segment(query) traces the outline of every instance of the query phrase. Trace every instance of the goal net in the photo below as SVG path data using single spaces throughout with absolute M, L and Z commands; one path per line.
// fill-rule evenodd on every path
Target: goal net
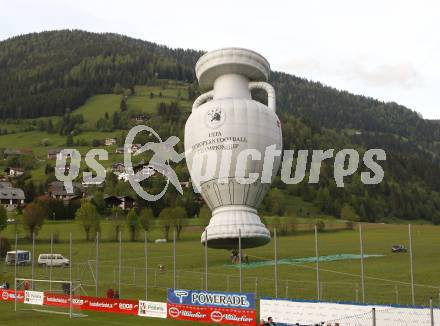
M 80 317 L 86 317 L 82 310 L 83 300 L 80 299 L 80 295 L 82 291 L 81 283 L 76 281 L 46 280 L 19 278 L 15 278 L 15 291 L 23 291 L 23 299 L 21 300 L 16 299 L 14 302 L 15 311 L 22 310 L 31 310 L 39 312 L 65 315 L 71 318 Z

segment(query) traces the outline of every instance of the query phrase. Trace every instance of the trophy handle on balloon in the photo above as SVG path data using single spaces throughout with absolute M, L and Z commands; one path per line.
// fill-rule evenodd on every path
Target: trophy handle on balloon
M 212 217 L 201 237 L 203 245 L 207 239 L 208 248 L 233 249 L 238 248 L 240 232 L 242 249 L 262 246 L 270 241 L 270 232 L 260 220 L 257 210 L 269 188 L 271 177 L 276 174 L 280 166 L 281 156 L 271 156 L 265 166 L 265 158 L 268 148 L 281 150 L 282 144 L 281 124 L 276 114 L 275 89 L 267 81 L 269 76 L 270 66 L 266 59 L 256 52 L 239 48 L 226 48 L 207 53 L 200 58 L 196 65 L 196 73 L 201 90 L 209 90 L 196 99 L 185 127 L 185 145 L 186 159 L 193 183 L 198 189 L 212 212 Z M 267 94 L 267 106 L 251 98 L 251 91 L 255 89 L 263 89 Z M 266 177 L 262 178 L 264 166 Z

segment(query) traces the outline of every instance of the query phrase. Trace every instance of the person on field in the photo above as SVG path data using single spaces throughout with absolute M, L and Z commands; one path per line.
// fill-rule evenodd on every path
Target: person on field
M 62 283 L 62 287 L 63 293 L 69 295 L 71 290 L 70 284 L 68 283 Z
M 159 271 L 163 272 L 167 270 L 166 269 L 165 265 L 161 264 L 159 264 L 158 267 Z
M 106 295 L 107 298 L 112 298 L 110 299 L 114 298 L 114 296 L 115 294 L 113 289 L 111 288 L 107 290 Z
M 269 326 L 273 326 L 277 324 L 274 322 L 272 317 L 268 317 L 268 320 L 266 324 L 264 325 Z

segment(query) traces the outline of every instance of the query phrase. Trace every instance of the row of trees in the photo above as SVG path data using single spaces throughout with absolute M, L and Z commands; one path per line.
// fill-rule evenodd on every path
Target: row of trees
M 156 223 L 153 211 L 149 208 L 144 208 L 138 211 L 134 207 L 127 213 L 118 207 L 113 207 L 109 219 L 111 223 L 115 241 L 117 241 L 121 231 L 125 226 L 128 228 L 131 241 L 135 241 L 140 231 L 147 231 L 156 226 L 162 228 L 164 238 L 168 240 L 170 230 L 175 228 L 177 239 L 180 239 L 181 232 L 184 226 L 188 224 L 188 219 L 185 210 L 181 207 L 169 207 L 162 210 Z M 85 238 L 88 242 L 95 233 L 100 231 L 102 217 L 93 203 L 89 201 L 83 200 L 81 206 L 77 211 L 75 215 L 75 220 L 83 229 L 85 234 Z

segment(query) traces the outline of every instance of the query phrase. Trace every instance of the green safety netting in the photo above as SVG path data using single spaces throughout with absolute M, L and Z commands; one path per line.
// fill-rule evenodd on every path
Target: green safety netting
M 319 256 L 319 262 L 329 262 L 347 260 L 357 260 L 361 259 L 361 255 L 355 254 L 334 254 L 336 255 Z M 293 265 L 307 263 L 316 263 L 316 257 L 306 257 L 302 258 L 286 258 L 278 260 L 278 265 Z M 244 263 L 242 264 L 242 268 L 256 268 L 270 266 L 274 266 L 274 260 L 267 260 L 265 261 L 260 261 L 250 262 L 246 264 Z M 369 258 L 384 257 L 384 255 L 376 254 L 371 254 L 369 255 L 363 255 L 364 259 Z M 239 268 L 239 264 L 227 264 L 226 267 Z

